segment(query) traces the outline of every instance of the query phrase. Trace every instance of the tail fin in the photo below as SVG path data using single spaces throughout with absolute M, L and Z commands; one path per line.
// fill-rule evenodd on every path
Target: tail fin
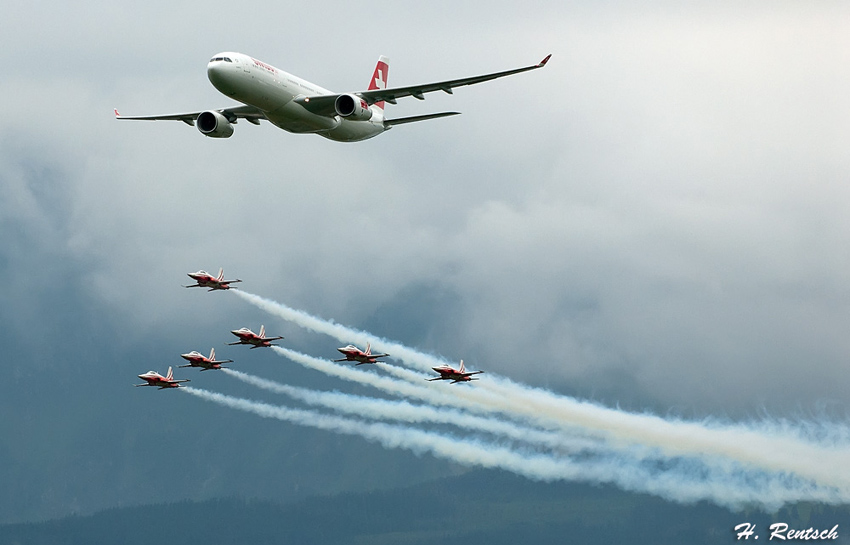
M 214 346 L 211 350 L 209 358 L 210 361 L 214 361 L 215 359 L 215 351 Z
M 371 355 L 371 347 L 369 342 L 367 342 L 367 344 L 365 354 L 367 355 Z
M 368 90 L 386 89 L 387 87 L 389 64 L 389 59 L 384 56 L 380 56 L 375 68 L 372 78 L 369 85 Z M 385 105 L 384 101 L 380 101 L 373 104 L 377 107 L 383 110 Z
M 171 366 L 169 366 L 168 371 L 166 378 L 166 380 L 171 381 L 173 378 L 173 370 Z
M 264 338 L 265 336 L 265 330 L 264 325 L 261 325 L 260 331 L 259 333 L 259 337 Z
M 464 363 L 463 360 L 460 360 L 460 368 L 459 372 L 462 373 L 466 372 L 465 371 Z
M 217 278 L 218 282 L 219 281 L 223 280 L 223 268 L 220 268 Z

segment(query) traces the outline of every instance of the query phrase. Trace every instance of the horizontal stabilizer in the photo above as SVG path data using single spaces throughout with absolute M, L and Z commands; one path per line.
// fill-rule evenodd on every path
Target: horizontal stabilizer
M 443 112 L 439 113 L 429 114 L 424 115 L 384 120 L 384 126 L 386 127 L 432 119 L 450 116 L 459 115 L 461 112 Z

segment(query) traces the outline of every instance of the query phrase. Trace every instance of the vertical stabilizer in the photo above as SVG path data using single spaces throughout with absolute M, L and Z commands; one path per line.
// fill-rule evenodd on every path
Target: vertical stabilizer
M 465 372 L 465 369 L 463 360 L 460 360 L 460 369 L 459 371 L 461 374 Z
M 219 281 L 223 280 L 224 275 L 223 274 L 223 268 L 220 268 L 217 278 L 218 282 Z
M 210 361 L 214 361 L 215 359 L 215 349 L 213 348 L 211 348 L 211 350 L 209 358 Z
M 367 342 L 365 354 L 367 355 L 371 355 L 371 347 L 369 342 Z
M 384 56 L 380 56 L 376 66 L 371 80 L 369 85 L 368 90 L 387 89 L 389 63 L 389 59 Z M 379 101 L 373 105 L 383 110 L 385 105 L 384 101 Z
M 173 370 L 171 366 L 169 366 L 168 371 L 166 378 L 166 380 L 171 381 L 173 378 Z
M 264 325 L 261 325 L 259 336 L 261 338 L 265 338 L 265 330 Z

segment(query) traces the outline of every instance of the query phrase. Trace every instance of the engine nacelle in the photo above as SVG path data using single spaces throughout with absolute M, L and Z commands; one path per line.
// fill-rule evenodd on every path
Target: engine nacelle
M 228 138 L 233 134 L 234 130 L 232 125 L 225 116 L 217 111 L 204 111 L 198 115 L 196 122 L 196 126 L 201 133 L 209 137 L 220 138 Z
M 366 102 L 361 98 L 351 94 L 344 94 L 337 97 L 334 104 L 336 113 L 342 117 L 353 120 L 364 121 L 371 119 L 373 113 Z

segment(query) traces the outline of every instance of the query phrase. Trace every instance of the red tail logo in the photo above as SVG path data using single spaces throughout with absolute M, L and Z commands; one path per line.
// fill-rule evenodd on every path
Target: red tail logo
M 388 68 L 389 59 L 383 56 L 381 56 L 378 61 L 368 88 L 370 90 L 387 89 L 388 75 L 389 66 Z M 383 110 L 384 108 L 384 101 L 375 102 L 375 106 Z

